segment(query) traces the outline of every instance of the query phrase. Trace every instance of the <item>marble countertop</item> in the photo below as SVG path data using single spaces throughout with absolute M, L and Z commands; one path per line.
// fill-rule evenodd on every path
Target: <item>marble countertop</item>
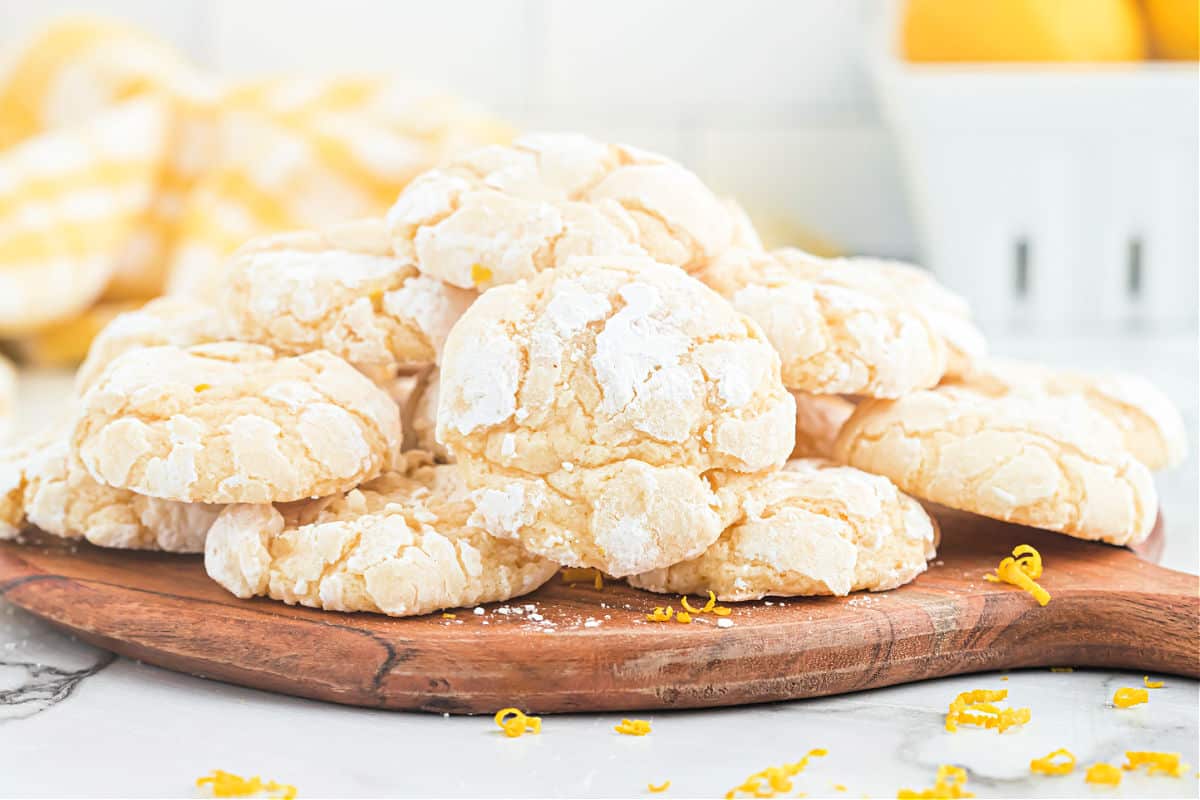
M 507 740 L 488 718 L 362 710 L 285 697 L 181 675 L 108 654 L 65 636 L 0 600 L 0 796 L 200 797 L 193 780 L 215 768 L 295 784 L 303 797 L 462 796 L 719 797 L 761 768 L 795 761 L 813 747 L 829 750 L 795 778 L 795 790 L 811 797 L 894 797 L 899 788 L 930 788 L 939 764 L 960 764 L 970 773 L 967 788 L 980 797 L 1196 797 L 1200 736 L 1200 683 L 1168 676 L 1146 705 L 1118 711 L 1108 704 L 1117 686 L 1141 686 L 1142 674 L 1101 671 L 1053 672 L 1041 669 L 956 677 L 838 697 L 721 710 L 639 714 L 654 724 L 650 736 L 630 737 L 614 733 L 619 714 L 547 716 L 540 735 Z M 1041 335 L 992 332 L 998 353 L 1062 363 L 1135 369 L 1158 381 L 1185 411 L 1191 454 L 1183 466 L 1158 477 L 1168 532 L 1164 565 L 1197 572 L 1197 339 L 1193 332 L 1154 335 Z M 1117 790 L 1085 785 L 1082 768 L 1065 777 L 1031 776 L 1028 761 L 1061 747 L 1072 749 L 1082 767 L 1100 760 L 1119 765 L 1126 750 L 1178 751 L 1193 767 L 1180 779 L 1127 773 Z M 957 693 L 974 688 L 1008 689 L 1012 703 L 1033 709 L 1032 722 L 1002 735 L 984 730 L 943 731 L 945 708 Z M 24 377 L 21 428 L 29 429 L 62 412 L 67 377 L 33 373 Z M 669 791 L 651 796 L 646 785 L 668 780 Z

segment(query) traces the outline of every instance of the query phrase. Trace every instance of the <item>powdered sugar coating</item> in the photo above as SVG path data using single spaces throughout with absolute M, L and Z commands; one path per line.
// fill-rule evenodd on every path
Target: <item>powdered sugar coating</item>
M 214 503 L 291 501 L 345 490 L 373 477 L 388 466 L 399 452 L 401 431 L 398 408 L 388 395 L 343 361 L 324 351 L 282 359 L 263 346 L 226 342 L 183 348 L 167 346 L 133 350 L 116 359 L 85 397 L 71 443 L 93 478 L 107 485 L 169 500 Z
M 866 289 L 871 280 L 843 280 L 843 273 L 852 275 L 834 262 L 822 262 L 799 250 L 784 249 L 766 253 L 747 250 L 732 250 L 697 276 L 732 302 L 735 307 L 758 322 L 782 358 L 784 383 L 790 388 L 817 394 L 856 394 L 879 397 L 892 397 L 937 384 L 947 368 L 947 346 L 927 317 L 902 293 Z
M 393 256 L 387 230 L 381 220 L 365 220 L 316 231 L 269 236 L 247 244 L 232 257 L 225 300 L 231 326 L 240 340 L 267 345 L 284 354 L 299 354 L 325 348 L 365 371 L 387 370 L 433 363 L 450 328 L 477 295 L 419 273 L 414 266 Z
M 417 178 L 401 194 L 387 216 L 397 255 L 416 264 L 420 271 L 462 288 L 482 288 L 512 282 L 563 264 L 573 256 L 611 256 L 645 254 L 693 272 L 735 244 L 750 245 L 757 240 L 741 212 L 715 196 L 693 173 L 667 158 L 626 146 L 605 144 L 580 135 L 537 134 L 521 137 L 512 145 L 481 148 Z
M 1157 497 L 1148 469 L 1126 452 L 1120 430 L 1078 396 L 991 396 L 959 386 L 944 386 L 891 401 L 875 400 L 862 402 L 840 432 L 833 452 L 836 460 L 891 478 L 901 489 L 917 497 L 997 519 L 1062 532 L 1075 537 L 1122 545 L 1139 543 L 1150 533 L 1157 515 Z
M 257 505 L 231 505 L 215 523 L 205 551 L 205 568 L 211 577 L 239 598 L 263 595 L 288 603 L 339 611 L 366 611 L 398 616 L 419 615 L 446 608 L 505 600 L 533 591 L 556 573 L 557 565 L 526 552 L 519 544 L 498 539 L 470 523 L 473 509 L 451 466 L 432 466 L 416 455 L 406 471 L 388 473 L 348 493 L 286 508 Z
M 76 393 L 82 396 L 98 379 L 108 365 L 119 356 L 132 349 L 165 345 L 185 347 L 228 339 L 229 330 L 221 314 L 215 307 L 180 296 L 168 296 L 152 300 L 140 309 L 120 314 L 104 327 L 92 342 L 86 358 L 77 372 L 75 382 Z
M 993 396 L 1017 395 L 1076 396 L 1082 398 L 1092 409 L 1106 418 L 1121 432 L 1125 448 L 1151 470 L 1168 468 L 1179 463 L 1186 454 L 1187 433 L 1179 411 L 1164 393 L 1144 378 L 1129 373 L 1115 372 L 1092 373 L 1072 370 L 1057 370 L 1043 365 L 1006 359 L 991 359 L 977 364 L 971 374 L 954 382 L 960 385 Z
M 223 506 L 178 502 L 143 496 L 127 490 L 112 488 L 96 482 L 70 452 L 64 439 L 37 441 L 30 446 L 0 456 L 0 497 L 8 497 L 9 501 L 0 500 L 0 538 L 12 538 L 27 524 L 54 535 L 71 539 L 82 539 L 101 547 L 195 553 L 202 552 L 207 533 Z
M 567 565 L 598 567 L 617 576 L 648 570 L 701 553 L 720 533 L 728 509 L 704 476 L 715 469 L 755 473 L 780 466 L 793 446 L 794 404 L 779 380 L 779 360 L 756 326 L 701 284 L 675 268 L 643 258 L 579 259 L 525 282 L 490 290 L 465 314 L 448 338 L 441 374 L 437 421 L 438 439 L 451 450 L 475 494 L 480 523 L 498 535 L 519 539 L 530 549 Z
M 740 505 L 739 517 L 708 550 L 696 558 L 628 578 L 631 585 L 653 591 L 702 595 L 711 589 L 721 601 L 744 601 L 769 596 L 844 595 L 859 590 L 883 591 L 903 585 L 925 570 L 927 561 L 935 555 L 936 527 L 919 503 L 898 491 L 888 479 L 815 458 L 789 461 L 783 470 L 758 478 L 732 477 Z
M 809 262 L 805 273 L 813 280 L 866 293 L 881 299 L 902 302 L 925 318 L 934 332 L 941 338 L 947 349 L 946 375 L 962 375 L 970 372 L 987 353 L 987 341 L 972 321 L 970 309 L 965 299 L 940 284 L 928 270 L 900 261 L 858 257 L 825 259 L 810 254 L 793 251 L 797 260 Z

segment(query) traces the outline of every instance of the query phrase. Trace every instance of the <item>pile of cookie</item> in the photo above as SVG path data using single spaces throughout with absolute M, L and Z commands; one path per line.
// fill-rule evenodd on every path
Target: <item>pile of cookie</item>
M 509 146 L 488 146 L 416 177 L 384 218 L 253 240 L 232 256 L 218 305 L 172 295 L 118 318 L 99 335 L 77 377 L 78 411 L 70 427 L 15 447 L 0 460 L 0 535 L 16 536 L 26 525 L 103 546 L 203 552 L 207 573 L 231 592 L 333 610 L 408 615 L 511 598 L 538 588 L 562 566 L 591 567 L 657 593 L 713 593 L 724 601 L 890 589 L 913 580 L 934 555 L 938 528 L 919 500 L 1112 544 L 1139 542 L 1152 529 L 1158 507 L 1150 471 L 1179 461 L 1184 435 L 1178 414 L 1156 389 L 1129 375 L 1089 375 L 991 359 L 963 301 L 914 266 L 863 259 L 821 259 L 797 250 L 764 251 L 748 218 L 682 166 L 661 156 L 576 135 L 530 135 Z

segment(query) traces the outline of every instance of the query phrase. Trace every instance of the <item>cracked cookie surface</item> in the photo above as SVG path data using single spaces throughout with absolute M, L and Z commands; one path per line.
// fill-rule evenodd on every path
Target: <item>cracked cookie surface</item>
M 1126 449 L 1153 471 L 1178 465 L 1186 453 L 1187 433 L 1179 411 L 1165 394 L 1145 378 L 1128 373 L 1116 372 L 1089 372 L 1055 369 L 1035 363 L 1004 359 L 989 359 L 977 365 L 971 374 L 953 381 L 966 387 L 992 396 L 1003 396 L 1012 394 L 1080 397 L 1094 410 L 1104 416 L 1121 432 Z
M 540 134 L 521 137 L 513 145 L 482 148 L 416 178 L 401 194 L 387 216 L 397 254 L 415 264 L 423 273 L 463 288 L 483 288 L 512 282 L 563 264 L 573 256 L 645 255 L 694 272 L 731 246 L 756 246 L 757 238 L 741 210 L 717 197 L 691 171 L 664 157 L 625 146 L 602 143 L 580 135 Z
M 859 590 L 883 591 L 908 583 L 926 569 L 927 561 L 935 555 L 936 526 L 918 502 L 900 492 L 888 479 L 819 459 L 798 459 L 787 462 L 783 470 L 755 479 L 733 477 L 740 506 L 738 518 L 709 549 L 696 558 L 628 578 L 632 586 L 658 592 L 703 595 L 711 589 L 721 601 L 745 601 L 770 596 L 844 595 Z
M 367 372 L 417 367 L 434 362 L 452 325 L 477 295 L 418 272 L 417 268 L 395 256 L 383 220 L 363 220 L 314 231 L 274 235 L 250 242 L 231 257 L 225 300 L 231 326 L 239 340 L 266 345 L 283 354 L 293 355 L 325 349 Z
M 580 259 L 524 282 L 489 290 L 462 318 L 448 339 L 442 365 L 436 435 L 450 450 L 475 494 L 480 524 L 497 535 L 519 539 L 527 548 L 566 565 L 598 567 L 615 577 L 645 571 L 700 554 L 721 533 L 731 508 L 705 477 L 713 469 L 752 473 L 778 468 L 793 448 L 795 404 L 779 380 L 779 359 L 756 325 L 709 289 L 676 268 L 643 258 L 607 259 Z
M 324 351 L 280 359 L 266 346 L 224 342 L 184 348 L 168 346 L 131 350 L 114 361 L 85 396 L 71 444 L 92 476 L 107 485 L 169 500 L 212 503 L 292 501 L 346 490 L 374 477 L 391 464 L 400 448 L 401 428 L 398 408 L 386 393 L 344 361 Z
M 782 359 L 783 381 L 790 388 L 817 394 L 855 394 L 874 397 L 892 397 L 935 385 L 946 371 L 948 352 L 945 342 L 928 319 L 905 297 L 896 293 L 863 289 L 866 278 L 851 281 L 841 276 L 847 272 L 833 262 L 821 260 L 793 248 L 766 252 L 731 250 L 697 276 L 760 325 Z
M 76 393 L 81 396 L 99 379 L 105 368 L 119 356 L 133 349 L 166 345 L 183 347 L 220 341 L 228 338 L 229 329 L 215 307 L 180 296 L 164 296 L 151 301 L 139 309 L 119 314 L 100 331 L 89 348 L 87 356 L 76 373 L 75 386 Z
M 224 506 L 178 502 L 149 497 L 97 483 L 70 453 L 65 440 L 42 439 L 0 455 L 0 538 L 14 538 L 27 523 L 58 537 L 84 540 L 101 547 L 195 553 L 202 552 L 207 532 Z
M 284 602 L 329 610 L 378 612 L 394 616 L 421 615 L 442 609 L 506 600 L 535 590 L 558 572 L 556 564 L 527 552 L 517 543 L 496 538 L 471 523 L 474 509 L 452 466 L 433 466 L 417 451 L 407 457 L 408 469 L 388 473 L 348 493 L 284 507 L 265 505 L 233 505 L 217 519 L 205 548 L 205 567 L 210 576 L 237 597 L 264 595 Z
M 959 386 L 945 386 L 893 400 L 868 400 L 860 404 L 840 432 L 834 448 L 835 460 L 887 477 L 911 495 L 961 510 L 1088 539 L 1123 545 L 1141 542 L 1150 532 L 1157 516 L 1157 497 L 1148 469 L 1125 450 L 1121 431 L 1077 396 L 988 395 Z

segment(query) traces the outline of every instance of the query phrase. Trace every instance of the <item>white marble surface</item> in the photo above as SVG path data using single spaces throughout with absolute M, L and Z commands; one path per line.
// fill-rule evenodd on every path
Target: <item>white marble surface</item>
M 815 746 L 830 751 L 796 778 L 796 789 L 813 797 L 894 797 L 898 788 L 928 788 L 939 763 L 961 764 L 970 774 L 968 788 L 980 797 L 1196 797 L 1200 684 L 1171 676 L 1146 706 L 1117 711 L 1107 704 L 1116 687 L 1140 685 L 1141 674 L 1098 671 L 1055 673 L 1042 669 L 944 679 L 839 697 L 724 710 L 648 714 L 655 731 L 642 739 L 613 733 L 619 715 L 574 715 L 546 718 L 542 735 L 506 740 L 488 718 L 457 718 L 355 709 L 278 696 L 184 676 L 112 656 L 71 640 L 0 600 L 0 796 L 195 797 L 194 778 L 216 768 L 294 783 L 303 797 L 464 796 L 680 797 L 719 796 L 762 767 L 793 761 Z M 1197 572 L 1197 349 L 1195 333 L 1106 336 L 1083 333 L 1053 336 L 994 331 L 1000 353 L 1064 363 L 1137 369 L 1160 382 L 1185 411 L 1192 453 L 1185 465 L 1158 478 L 1168 527 L 1167 566 Z M 1126 750 L 1179 751 L 1193 767 L 1183 779 L 1127 774 L 1118 790 L 1086 786 L 1081 768 L 1066 778 L 1031 777 L 1028 760 L 1065 745 L 1086 765 L 1100 760 L 1119 765 Z M 1008 688 L 1013 703 L 1033 709 L 1032 723 L 1007 733 L 965 729 L 950 735 L 941 728 L 946 705 L 958 692 L 971 688 Z M 34 375 L 25 380 L 23 428 L 59 415 L 66 381 L 62 376 Z M 672 780 L 665 795 L 649 795 L 646 784 Z

